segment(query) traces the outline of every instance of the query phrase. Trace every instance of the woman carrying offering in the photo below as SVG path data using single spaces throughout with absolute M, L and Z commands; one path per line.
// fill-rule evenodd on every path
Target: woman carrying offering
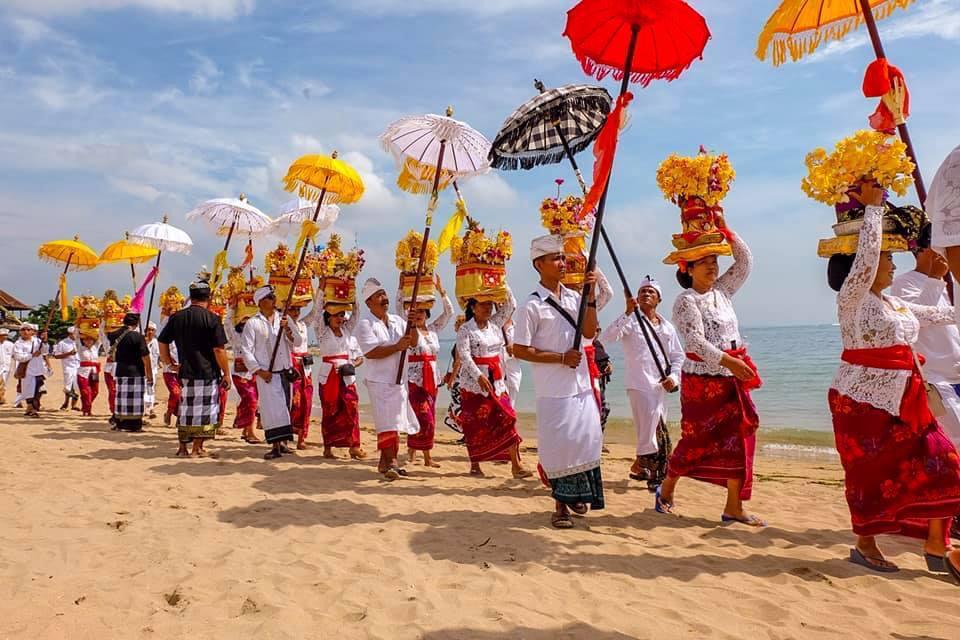
M 917 238 L 926 216 L 917 208 L 885 206 L 886 188 L 905 194 L 914 164 L 906 159 L 904 145 L 876 132 L 861 132 L 837 145 L 838 153 L 828 157 L 819 150 L 807 158 L 810 174 L 803 184 L 809 196 L 836 207 L 838 215 L 837 237 L 821 241 L 819 255 L 830 258 L 827 275 L 831 288 L 838 291 L 837 304 L 844 351 L 829 393 L 836 445 L 845 473 L 846 497 L 857 542 L 850 552 L 850 561 L 876 572 L 895 572 L 899 568 L 884 557 L 875 540 L 877 534 L 897 534 L 925 540 L 922 549 L 929 570 L 949 573 L 960 582 L 960 550 L 951 549 L 948 530 L 951 519 L 960 512 L 960 463 L 956 450 L 931 411 L 920 367 L 923 361 L 912 349 L 921 327 L 953 323 L 953 308 L 915 305 L 883 293 L 892 283 L 895 269 L 892 252 L 908 250 L 908 242 Z M 845 164 L 858 157 L 873 167 L 857 185 L 836 185 L 822 178 L 835 163 Z
M 722 523 L 739 523 L 754 527 L 767 526 L 763 520 L 744 511 L 743 502 L 751 498 L 756 431 L 760 422 L 749 393 L 762 383 L 743 343 L 732 299 L 750 276 L 753 260 L 748 245 L 727 227 L 720 204 L 735 175 L 726 155 L 709 155 L 702 147 L 699 156 L 683 158 L 673 155 L 658 169 L 658 183 L 667 198 L 680 206 L 683 232 L 672 239 L 676 250 L 663 262 L 679 265 L 677 280 L 685 290 L 675 301 L 672 319 L 687 352 L 682 371 L 681 400 L 681 438 L 669 460 L 666 480 L 656 492 L 655 507 L 659 513 L 674 514 L 674 491 L 680 478 L 685 476 L 726 487 L 728 493 L 721 517 Z M 735 262 L 723 275 L 719 275 L 718 255 L 732 255 Z

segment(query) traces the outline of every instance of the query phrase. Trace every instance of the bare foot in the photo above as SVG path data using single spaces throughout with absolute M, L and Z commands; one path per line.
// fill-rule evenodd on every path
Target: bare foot
M 349 452 L 351 459 L 358 460 L 362 460 L 367 458 L 366 452 L 361 448 L 351 448 Z

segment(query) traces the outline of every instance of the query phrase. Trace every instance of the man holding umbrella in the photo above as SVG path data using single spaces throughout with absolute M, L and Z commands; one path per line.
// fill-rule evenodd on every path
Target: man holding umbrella
M 573 528 L 570 511 L 582 516 L 591 508 L 597 510 L 605 507 L 600 466 L 603 439 L 598 406 L 594 395 L 587 362 L 581 350 L 573 348 L 580 297 L 561 283 L 565 268 L 564 239 L 559 235 L 548 235 L 532 240 L 531 259 L 540 277 L 539 285 L 517 312 L 514 357 L 532 363 L 537 402 L 537 421 L 541 476 L 549 483 L 556 506 L 551 522 L 556 529 Z M 587 339 L 593 338 L 597 332 L 596 271 L 584 276 L 589 293 L 582 334 Z
M 177 457 L 216 457 L 203 449 L 205 441 L 215 437 L 220 410 L 220 393 L 229 391 L 231 378 L 225 347 L 227 341 L 223 325 L 219 317 L 208 309 L 211 291 L 208 281 L 200 280 L 190 285 L 190 306 L 177 312 L 170 317 L 157 339 L 162 363 L 177 374 L 182 388 L 182 396 L 179 404 L 178 425 L 179 448 Z M 175 344 L 180 363 L 173 361 L 170 344 Z M 192 450 L 188 452 L 187 445 L 192 443 Z

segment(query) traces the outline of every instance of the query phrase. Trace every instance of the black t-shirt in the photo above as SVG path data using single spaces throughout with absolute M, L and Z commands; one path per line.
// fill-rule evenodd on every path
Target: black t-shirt
M 116 366 L 116 377 L 145 377 L 145 372 L 143 358 L 149 356 L 149 350 L 144 338 L 138 331 L 130 330 L 125 332 L 121 330 L 112 334 L 111 342 L 116 342 L 115 360 Z
M 171 316 L 158 336 L 158 342 L 165 344 L 176 344 L 180 366 L 179 377 L 185 380 L 210 380 L 219 379 L 221 373 L 214 355 L 214 349 L 224 347 L 227 342 L 223 324 L 217 315 L 202 307 L 192 305 Z

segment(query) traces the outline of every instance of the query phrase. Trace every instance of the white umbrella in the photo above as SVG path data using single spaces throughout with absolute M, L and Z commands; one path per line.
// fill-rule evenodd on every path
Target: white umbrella
M 284 238 L 299 231 L 304 220 L 312 220 L 316 211 L 316 202 L 305 198 L 295 198 L 287 203 L 282 207 L 270 226 L 268 232 L 277 237 Z M 328 229 L 337 221 L 340 211 L 339 205 L 331 204 L 326 204 L 321 206 L 316 222 L 319 232 Z
M 422 271 L 432 224 L 432 216 L 437 204 L 441 176 L 454 182 L 486 173 L 490 170 L 489 155 L 491 144 L 482 134 L 465 123 L 452 118 L 453 110 L 448 106 L 445 116 L 430 114 L 402 118 L 390 124 L 380 138 L 382 147 L 394 156 L 401 171 L 406 167 L 409 173 L 410 162 L 418 164 L 418 179 L 423 174 L 433 173 L 433 183 L 427 211 L 419 262 L 412 292 L 412 299 L 417 300 L 420 281 L 419 275 Z M 412 180 L 409 184 L 397 183 L 402 189 L 422 192 L 417 180 Z M 396 381 L 400 385 L 404 368 L 405 350 L 401 355 Z
M 267 231 L 273 221 L 270 217 L 249 203 L 245 195 L 240 193 L 239 198 L 222 198 L 210 200 L 201 204 L 186 214 L 186 219 L 191 222 L 200 221 L 206 222 L 218 235 L 227 236 L 224 251 L 228 248 L 232 236 L 235 232 L 244 233 L 250 236 L 261 234 Z
M 166 251 L 189 255 L 193 246 L 192 238 L 185 232 L 178 228 L 168 224 L 168 219 L 165 215 L 160 223 L 151 223 L 138 227 L 129 233 L 130 242 L 150 246 L 159 250 L 155 267 L 159 271 L 161 256 Z M 144 326 L 149 324 L 155 293 L 158 273 L 154 278 L 151 287 L 150 299 L 147 314 L 147 321 Z

